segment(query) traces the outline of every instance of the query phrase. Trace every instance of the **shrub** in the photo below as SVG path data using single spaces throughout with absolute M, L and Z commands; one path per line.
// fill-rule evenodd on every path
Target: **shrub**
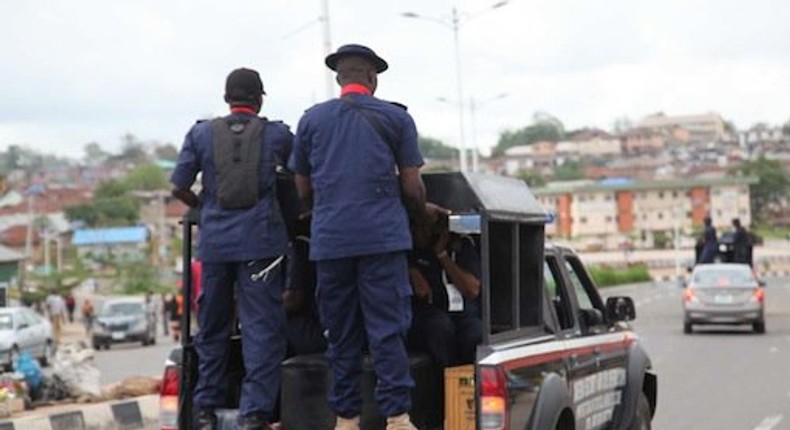
M 633 283 L 651 281 L 652 279 L 645 264 L 634 264 L 624 268 L 616 268 L 604 265 L 598 266 L 589 266 L 588 270 L 597 286 L 602 287 L 612 286 Z

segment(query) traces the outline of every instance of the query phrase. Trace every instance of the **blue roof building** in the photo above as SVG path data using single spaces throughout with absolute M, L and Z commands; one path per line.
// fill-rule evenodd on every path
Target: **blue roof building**
M 145 227 L 139 226 L 133 227 L 123 227 L 90 229 L 79 229 L 75 231 L 71 243 L 75 246 L 104 245 L 129 244 L 138 244 L 147 242 L 148 236 L 148 231 Z
M 75 230 L 72 239 L 72 245 L 76 246 L 81 257 L 113 257 L 123 260 L 140 260 L 145 259 L 149 236 L 148 228 L 142 226 L 135 226 L 131 227 L 122 227 Z

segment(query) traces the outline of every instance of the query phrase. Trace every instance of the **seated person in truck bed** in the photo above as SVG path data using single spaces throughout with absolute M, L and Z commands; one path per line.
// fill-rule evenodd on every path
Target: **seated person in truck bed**
M 475 348 L 482 340 L 482 325 L 480 313 L 480 259 L 473 240 L 467 236 L 461 236 L 448 232 L 448 211 L 431 210 L 432 216 L 429 225 L 412 225 L 414 245 L 409 261 L 409 273 L 413 291 L 413 319 L 409 337 L 410 348 L 428 352 L 440 368 L 474 362 Z

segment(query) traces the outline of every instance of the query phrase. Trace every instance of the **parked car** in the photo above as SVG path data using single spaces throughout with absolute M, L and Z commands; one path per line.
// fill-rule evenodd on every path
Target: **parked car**
M 110 299 L 104 302 L 97 316 L 92 335 L 92 346 L 97 350 L 102 348 L 109 349 L 112 344 L 126 342 L 141 342 L 143 346 L 152 345 L 156 340 L 156 329 L 155 322 L 150 313 L 143 298 L 134 297 Z
M 765 300 L 764 283 L 758 279 L 750 266 L 746 264 L 730 263 L 698 265 L 693 269 L 690 279 L 683 296 L 684 318 L 684 333 L 689 334 L 693 332 L 693 325 L 712 324 L 751 324 L 754 331 L 758 333 L 765 333 Z
M 42 365 L 47 366 L 54 352 L 54 347 L 52 339 L 52 328 L 50 322 L 26 307 L 8 307 L 0 309 L 0 365 L 7 369 L 12 367 L 14 359 L 22 352 L 28 352 L 39 360 Z

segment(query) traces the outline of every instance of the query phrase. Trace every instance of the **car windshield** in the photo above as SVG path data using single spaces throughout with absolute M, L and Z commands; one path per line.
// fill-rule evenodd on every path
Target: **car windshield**
M 0 313 L 0 330 L 9 330 L 13 328 L 13 319 L 11 314 L 7 313 Z
M 144 312 L 144 308 L 142 303 L 124 302 L 126 303 L 109 303 L 104 306 L 101 313 L 102 315 L 111 316 L 125 316 L 138 315 Z
M 697 287 L 739 286 L 752 286 L 755 282 L 754 278 L 749 268 L 729 268 L 725 269 L 710 269 L 697 271 L 694 275 L 693 282 Z

